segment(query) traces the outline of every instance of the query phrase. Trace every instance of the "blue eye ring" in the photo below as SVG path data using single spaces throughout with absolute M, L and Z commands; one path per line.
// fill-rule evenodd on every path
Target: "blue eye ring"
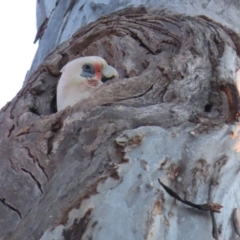
M 88 78 L 93 78 L 95 75 L 95 69 L 93 65 L 91 64 L 84 64 L 82 67 L 82 74 L 81 72 L 80 76 Z
M 82 68 L 83 71 L 90 73 L 95 73 L 95 70 L 93 65 L 89 64 L 84 64 Z

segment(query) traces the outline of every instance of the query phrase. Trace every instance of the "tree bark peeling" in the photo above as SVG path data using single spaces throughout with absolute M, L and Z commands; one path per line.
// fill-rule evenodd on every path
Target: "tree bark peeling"
M 3 183 L 0 187 L 0 199 L 4 199 L 21 213 L 21 221 L 11 211 L 4 213 L 11 224 L 0 224 L 1 239 L 59 239 L 167 239 L 211 239 L 210 216 L 188 208 L 170 198 L 159 186 L 157 179 L 161 178 L 168 186 L 174 186 L 178 193 L 187 199 L 202 203 L 210 200 L 223 205 L 223 212 L 216 216 L 218 225 L 223 227 L 221 234 L 222 239 L 233 239 L 233 228 L 229 227 L 231 214 L 239 199 L 238 192 L 239 166 L 239 129 L 236 122 L 239 109 L 239 100 L 237 86 L 237 71 L 239 66 L 238 45 L 239 39 L 230 34 L 230 30 L 205 18 L 180 15 L 169 15 L 162 10 L 161 16 L 148 12 L 143 8 L 139 8 L 110 14 L 80 29 L 67 41 L 58 46 L 26 81 L 25 85 L 14 100 L 3 109 L 0 114 L 1 123 L 6 129 L 0 128 L 1 137 L 0 146 L 1 151 L 0 174 Z M 97 90 L 92 97 L 62 111 L 56 113 L 56 95 L 55 91 L 61 68 L 72 59 L 93 54 L 101 56 L 119 71 L 120 78 L 109 82 Z

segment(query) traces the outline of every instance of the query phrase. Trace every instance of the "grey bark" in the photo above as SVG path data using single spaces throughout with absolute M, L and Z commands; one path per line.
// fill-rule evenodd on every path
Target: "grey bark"
M 196 239 L 239 239 L 238 207 L 240 198 L 238 185 L 240 165 L 239 160 L 239 100 L 237 72 L 239 68 L 240 39 L 236 33 L 239 29 L 237 18 L 239 3 L 234 1 L 230 4 L 224 1 L 213 7 L 213 2 L 198 1 L 198 3 L 171 1 L 141 1 L 146 6 L 125 8 L 133 2 L 116 1 L 105 6 L 97 1 L 86 4 L 81 1 L 39 1 L 37 6 L 39 47 L 30 72 L 21 91 L 0 113 L 0 150 L 1 154 L 0 169 L 0 239 L 39 239 L 43 240 L 86 239 L 100 240 L 113 239 Z M 71 59 L 89 55 L 99 55 L 118 70 L 120 77 L 105 84 L 90 98 L 64 110 L 56 113 L 55 91 L 61 68 Z M 211 213 L 216 221 L 215 230 L 210 213 L 188 207 L 170 196 L 158 183 L 158 179 L 189 201 L 200 204 L 212 202 L 223 206 L 221 213 Z

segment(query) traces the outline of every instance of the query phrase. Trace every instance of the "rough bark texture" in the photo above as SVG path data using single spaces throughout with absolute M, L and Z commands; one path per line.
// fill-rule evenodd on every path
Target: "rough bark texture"
M 147 11 L 144 7 L 124 9 L 106 16 L 77 30 L 71 38 L 57 47 L 26 80 L 23 88 L 12 102 L 3 108 L 0 114 L 1 128 L 0 149 L 1 153 L 0 170 L 0 239 L 52 240 L 83 239 L 103 240 L 110 239 L 192 239 L 196 240 L 213 239 L 211 218 L 209 212 L 201 212 L 186 206 L 170 197 L 158 183 L 158 178 L 184 198 L 195 203 L 215 202 L 223 206 L 222 213 L 214 214 L 216 222 L 214 235 L 215 239 L 238 239 L 239 229 L 237 211 L 240 199 L 238 183 L 240 166 L 239 158 L 240 146 L 238 117 L 239 101 L 237 86 L 237 72 L 239 65 L 240 38 L 232 30 L 203 16 L 193 17 L 171 13 L 165 10 Z M 57 113 L 55 91 L 61 67 L 71 59 L 89 55 L 100 55 L 119 71 L 120 78 L 103 85 L 91 98 Z M 67 1 L 60 1 L 54 11 L 64 12 L 60 4 Z M 50 37 L 48 41 L 54 48 L 56 43 Z M 76 7 L 80 1 L 69 1 Z

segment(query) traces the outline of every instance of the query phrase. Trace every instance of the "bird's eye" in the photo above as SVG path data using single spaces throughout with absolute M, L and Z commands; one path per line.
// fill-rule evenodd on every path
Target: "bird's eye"
M 91 70 L 92 68 L 92 66 L 88 64 L 85 64 L 83 67 L 83 69 L 87 70 Z
M 91 64 L 84 64 L 82 67 L 82 71 L 80 75 L 84 77 L 86 77 L 90 78 L 94 77 L 95 73 L 95 69 L 93 65 Z

